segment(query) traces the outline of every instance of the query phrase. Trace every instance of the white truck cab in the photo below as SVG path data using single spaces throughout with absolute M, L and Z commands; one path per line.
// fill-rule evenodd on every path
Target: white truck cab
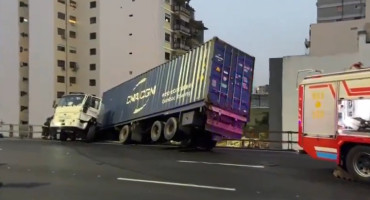
M 76 138 L 80 138 L 89 142 L 93 141 L 95 137 L 95 133 L 98 126 L 101 122 L 101 114 L 103 113 L 104 107 L 100 98 L 92 95 L 81 93 L 65 95 L 60 99 L 58 103 L 54 103 L 53 107 L 55 108 L 54 116 L 50 123 L 50 132 L 62 141 L 66 141 L 69 137 L 72 140 L 76 140 Z

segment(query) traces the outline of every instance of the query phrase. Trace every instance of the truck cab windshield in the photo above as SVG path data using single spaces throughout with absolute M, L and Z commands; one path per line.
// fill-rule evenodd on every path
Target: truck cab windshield
M 83 95 L 67 95 L 69 96 L 65 96 L 61 98 L 58 105 L 59 107 L 68 106 L 77 106 L 82 104 L 85 96 Z

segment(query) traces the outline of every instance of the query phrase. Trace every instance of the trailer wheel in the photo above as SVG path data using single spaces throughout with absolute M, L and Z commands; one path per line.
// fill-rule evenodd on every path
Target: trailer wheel
M 127 125 L 125 125 L 125 127 L 124 125 L 120 131 L 119 136 L 119 142 L 123 144 L 127 144 L 130 143 L 131 139 L 131 134 L 130 127 Z
M 165 125 L 164 130 L 164 136 L 166 140 L 172 140 L 174 137 L 178 129 L 178 120 L 174 117 L 172 117 L 168 119 Z
M 368 146 L 354 146 L 348 153 L 346 157 L 346 166 L 348 171 L 355 179 L 359 181 L 370 182 L 370 147 Z
M 162 140 L 163 136 L 163 123 L 160 121 L 156 121 L 152 124 L 151 131 L 151 138 L 152 142 L 157 142 Z

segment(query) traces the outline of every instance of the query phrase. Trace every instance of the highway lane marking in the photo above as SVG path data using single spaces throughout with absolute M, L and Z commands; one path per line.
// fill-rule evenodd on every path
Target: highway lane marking
M 241 167 L 252 168 L 259 168 L 261 169 L 266 167 L 262 165 L 249 165 L 239 164 L 223 163 L 214 163 L 210 162 L 194 161 L 178 160 L 177 162 L 183 163 L 198 164 L 216 165 L 227 166 Z
M 189 184 L 184 183 L 168 182 L 159 181 L 147 180 L 138 179 L 122 178 L 117 178 L 117 180 L 122 181 L 136 182 L 147 183 L 158 184 L 175 186 L 190 187 L 208 189 L 218 190 L 231 191 L 237 191 L 235 190 L 237 189 L 233 188 L 220 187 L 203 185 Z

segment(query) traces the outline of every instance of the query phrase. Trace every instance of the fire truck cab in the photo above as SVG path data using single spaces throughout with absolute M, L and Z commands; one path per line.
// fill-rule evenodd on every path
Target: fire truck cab
M 336 162 L 339 167 L 349 174 L 353 179 L 361 181 L 370 182 L 370 69 L 360 69 L 358 70 L 351 70 L 338 73 L 324 74 L 306 77 L 298 87 L 299 104 L 298 115 L 298 127 L 299 133 L 298 142 L 305 152 L 315 159 L 318 159 Z

